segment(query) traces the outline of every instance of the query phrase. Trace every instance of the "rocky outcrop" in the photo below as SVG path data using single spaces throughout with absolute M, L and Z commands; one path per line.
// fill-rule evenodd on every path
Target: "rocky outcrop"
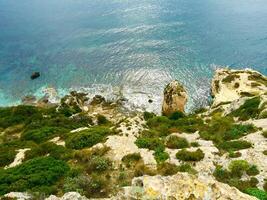
M 205 180 L 205 182 L 198 179 L 195 176 L 184 173 L 179 173 L 175 175 L 163 177 L 164 176 L 145 176 L 133 179 L 132 186 L 127 188 L 125 188 L 124 195 L 116 199 L 124 199 L 123 196 L 127 199 L 138 199 L 141 195 L 142 199 L 143 199 L 176 200 L 184 199 L 201 200 L 212 200 L 216 199 L 225 200 L 236 200 L 234 199 L 243 200 L 256 200 L 256 198 L 250 196 L 242 193 L 235 188 L 229 186 L 225 184 L 212 180 Z
M 267 78 L 263 75 L 256 71 L 250 69 L 240 70 L 221 69 L 217 69 L 214 77 L 212 81 L 212 87 L 211 92 L 213 99 L 213 106 L 216 105 L 228 102 L 232 102 L 239 99 L 243 97 L 249 97 L 259 95 L 266 93 L 267 89 Z
M 73 91 L 68 95 L 61 99 L 61 103 L 60 108 L 69 108 L 74 110 L 78 112 L 83 111 L 85 107 L 85 105 L 89 99 L 86 93 L 81 93 L 74 91 Z
M 172 82 L 168 84 L 164 90 L 164 97 L 162 109 L 162 114 L 167 116 L 177 111 L 184 112 L 186 103 L 187 103 L 187 99 L 188 99 L 186 91 L 182 85 L 177 81 L 172 81 Z

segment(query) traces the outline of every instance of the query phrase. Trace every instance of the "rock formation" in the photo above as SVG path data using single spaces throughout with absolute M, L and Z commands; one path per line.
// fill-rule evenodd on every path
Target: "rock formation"
M 240 70 L 221 69 L 217 69 L 214 77 L 212 81 L 212 96 L 214 97 L 213 101 L 213 105 L 217 105 L 221 103 L 231 102 L 239 99 L 242 97 L 249 97 L 262 94 L 267 91 L 267 78 L 263 75 L 256 71 L 250 69 Z
M 168 84 L 164 90 L 164 97 L 162 109 L 162 113 L 167 116 L 177 111 L 184 112 L 186 103 L 187 103 L 187 99 L 188 99 L 186 91 L 182 85 L 177 81 L 172 81 L 172 82 Z

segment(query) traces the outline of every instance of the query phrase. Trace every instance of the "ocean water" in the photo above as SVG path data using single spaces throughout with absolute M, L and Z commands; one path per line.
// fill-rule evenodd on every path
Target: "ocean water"
M 215 68 L 222 66 L 228 66 L 232 68 L 253 68 L 267 75 L 267 0 L 261 0 L 44 0 L 0 0 L 0 106 L 10 105 L 19 102 L 23 96 L 31 94 L 42 95 L 44 87 L 55 87 L 61 96 L 73 89 L 85 91 L 91 95 L 102 94 L 111 99 L 123 95 L 128 99 L 131 105 L 152 110 L 159 110 L 164 86 L 174 78 L 184 84 L 190 95 L 188 110 L 197 106 L 206 105 L 209 100 L 210 82 Z M 31 80 L 30 76 L 34 71 L 38 71 L 42 74 L 39 79 Z M 152 99 L 153 103 L 149 104 L 147 99 Z

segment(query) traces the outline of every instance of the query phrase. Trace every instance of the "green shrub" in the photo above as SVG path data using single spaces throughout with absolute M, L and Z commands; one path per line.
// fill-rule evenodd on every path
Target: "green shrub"
M 64 175 L 69 169 L 68 165 L 65 162 L 57 160 L 51 157 L 43 157 L 30 160 L 16 167 L 5 170 L 0 170 L 0 195 L 2 195 L 12 191 L 24 192 L 29 190 L 30 191 L 41 191 L 45 193 L 49 193 L 60 178 L 64 176 Z
M 108 119 L 104 116 L 102 115 L 98 115 L 97 118 L 97 124 L 100 125 L 104 125 L 109 123 Z
M 266 192 L 267 192 L 267 181 L 266 179 L 263 187 Z
M 140 154 L 141 153 L 132 153 L 134 154 L 129 154 L 125 156 L 122 158 L 122 162 L 125 163 L 126 166 L 129 167 L 141 160 L 142 158 Z
M 168 153 L 164 151 L 165 150 L 161 148 L 157 148 L 156 150 L 155 148 L 155 151 L 153 155 L 154 155 L 155 159 L 157 162 L 157 163 L 161 163 L 165 161 L 169 158 L 169 154 Z
M 11 164 L 14 160 L 17 153 L 16 152 L 14 148 L 10 148 L 2 146 L 0 146 L 0 167 L 5 167 L 7 165 Z
M 177 120 L 186 116 L 185 115 L 183 112 L 178 111 L 173 113 L 169 116 L 170 121 L 171 120 Z
M 186 148 L 190 146 L 188 141 L 184 138 L 179 137 L 174 135 L 171 136 L 167 139 L 166 146 L 171 149 L 179 149 Z
M 163 149 L 165 148 L 164 145 L 163 141 L 159 138 L 141 137 L 137 138 L 137 139 L 135 143 L 138 147 L 139 148 L 145 148 L 151 150 L 155 150 L 161 148 L 159 149 Z
M 13 107 L 0 108 L 0 127 L 2 128 L 6 128 L 15 125 L 20 124 L 24 124 L 29 123 L 32 119 L 37 118 L 41 118 L 41 114 L 38 109 L 37 107 L 20 105 L 21 106 Z
M 255 176 L 259 174 L 259 171 L 256 165 L 254 165 L 250 166 L 250 168 L 245 172 L 250 176 Z
M 71 150 L 68 149 L 63 146 L 58 145 L 51 142 L 48 142 L 41 144 L 38 146 L 31 148 L 31 150 L 27 151 L 25 154 L 25 159 L 27 160 L 38 157 L 48 155 L 56 159 L 67 160 L 70 158 L 71 158 Z
M 111 169 L 112 164 L 110 160 L 104 157 L 98 156 L 93 156 L 91 159 L 87 168 L 87 172 L 89 173 L 96 172 L 103 172 L 109 169 L 110 167 Z
M 181 172 L 186 172 L 190 174 L 197 174 L 197 171 L 194 169 L 193 169 L 191 165 L 187 163 L 183 164 L 182 164 L 178 167 L 178 171 Z
M 250 148 L 252 145 L 248 141 L 238 140 L 236 141 L 228 141 L 220 143 L 218 146 L 219 149 L 222 149 L 226 151 L 238 151 L 238 150 Z
M 265 131 L 261 134 L 266 138 L 267 138 L 267 131 Z
M 37 143 L 40 143 L 48 140 L 51 139 L 56 136 L 61 135 L 67 132 L 68 132 L 68 130 L 60 127 L 47 127 L 45 126 L 40 128 L 26 131 L 21 135 L 21 139 L 24 140 L 31 140 Z
M 199 149 L 195 151 L 191 152 L 184 149 L 179 151 L 176 154 L 176 158 L 183 161 L 199 161 L 203 159 L 205 155 L 201 149 Z
M 239 119 L 244 121 L 249 119 L 256 118 L 257 118 L 260 113 L 260 111 L 259 106 L 261 102 L 260 97 L 256 97 L 251 99 L 246 100 L 246 102 L 236 110 L 231 113 L 230 115 L 235 117 L 239 117 Z
M 199 147 L 201 145 L 197 142 L 192 142 L 190 145 L 193 147 Z
M 229 157 L 232 158 L 236 158 L 241 157 L 242 154 L 240 152 L 236 152 L 230 151 L 229 153 Z
M 223 139 L 225 140 L 229 140 L 238 139 L 243 136 L 248 135 L 246 134 L 251 133 L 257 130 L 255 128 L 252 124 L 251 126 L 251 124 L 247 125 L 236 124 L 234 125 L 229 129 L 231 130 L 229 130 L 224 133 Z
M 143 116 L 146 121 L 156 116 L 154 113 L 149 112 L 145 112 L 144 111 Z
M 91 147 L 96 144 L 104 141 L 107 136 L 112 133 L 110 130 L 111 129 L 100 127 L 97 127 L 93 128 L 76 133 L 71 134 L 67 139 L 66 142 L 66 147 L 73 149 L 82 149 L 87 147 Z
M 264 150 L 263 153 L 265 155 L 267 155 L 267 150 Z
M 76 191 L 89 198 L 94 198 L 103 197 L 107 194 L 108 188 L 109 184 L 110 185 L 108 180 L 98 175 L 94 175 L 90 176 L 90 177 L 86 175 L 80 175 L 76 177 L 70 177 L 65 180 L 63 187 L 63 191 L 66 192 L 71 192 Z
M 229 166 L 229 171 L 230 169 L 231 173 L 239 177 L 241 177 L 243 173 L 250 169 L 250 166 L 248 162 L 244 160 L 235 160 L 231 162 Z
M 162 163 L 157 166 L 157 170 L 160 175 L 165 176 L 170 176 L 175 174 L 179 171 L 179 167 L 174 164 L 168 163 L 169 162 L 164 162 Z
M 267 198 L 267 192 L 260 190 L 257 188 L 249 188 L 245 190 L 246 193 L 259 199 L 260 200 L 266 200 Z

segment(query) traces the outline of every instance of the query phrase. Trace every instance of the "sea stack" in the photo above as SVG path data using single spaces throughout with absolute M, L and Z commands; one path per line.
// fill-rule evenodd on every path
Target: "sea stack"
M 32 72 L 31 78 L 32 80 L 36 79 L 40 77 L 40 72 L 34 72 L 33 74 Z
M 175 112 L 179 111 L 180 112 L 184 112 L 188 97 L 187 93 L 183 86 L 176 80 L 174 80 L 165 87 L 164 92 L 164 98 L 162 108 L 162 114 L 168 116 Z

